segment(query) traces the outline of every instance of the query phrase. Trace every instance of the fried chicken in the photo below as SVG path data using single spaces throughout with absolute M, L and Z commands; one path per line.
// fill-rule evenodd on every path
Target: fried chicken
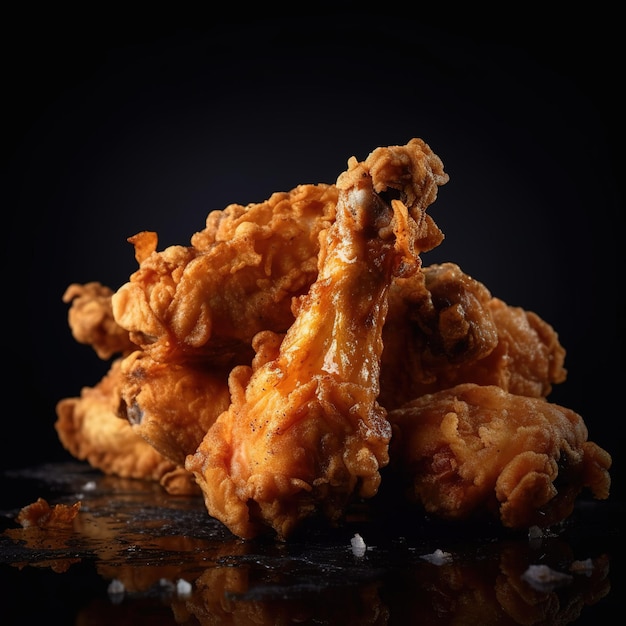
M 299 185 L 289 192 L 275 193 L 265 202 L 244 206 L 233 204 L 222 210 L 209 213 L 204 230 L 193 235 L 190 246 L 171 246 L 158 253 L 156 233 L 142 232 L 129 240 L 134 244 L 140 267 L 114 295 L 112 301 L 115 320 L 130 333 L 131 339 L 157 361 L 173 361 L 197 355 L 234 364 L 249 363 L 252 356 L 250 345 L 255 334 L 265 329 L 284 333 L 293 322 L 291 299 L 307 292 L 317 275 L 318 235 L 334 221 L 337 192 L 335 185 Z
M 74 338 L 79 342 L 92 347 L 100 359 L 107 360 L 117 355 L 104 377 L 92 387 L 84 387 L 78 397 L 64 398 L 57 403 L 55 429 L 64 448 L 77 459 L 86 461 L 91 465 L 107 474 L 157 481 L 171 494 L 189 494 L 199 492 L 194 480 L 182 466 L 184 459 L 176 461 L 162 454 L 145 438 L 142 431 L 136 432 L 121 411 L 122 394 L 125 384 L 125 376 L 121 365 L 125 356 L 137 352 L 137 347 L 131 340 L 128 332 L 115 322 L 112 311 L 113 290 L 96 281 L 84 285 L 72 284 L 65 291 L 63 301 L 71 304 L 68 314 L 68 321 Z
M 137 348 L 130 339 L 128 331 L 119 326 L 114 319 L 111 301 L 114 291 L 98 282 L 92 282 L 85 284 L 70 284 L 63 295 L 63 302 L 71 304 L 68 314 L 68 321 L 73 336 L 76 341 L 82 344 L 90 345 L 101 359 L 107 360 L 117 354 L 127 353 Z
M 384 347 L 381 370 L 381 403 L 389 410 L 397 408 L 414 398 L 467 382 L 485 385 L 496 385 L 513 394 L 535 397 L 547 397 L 555 384 L 563 382 L 567 376 L 564 367 L 565 352 L 554 329 L 533 312 L 510 306 L 492 295 L 485 285 L 464 273 L 457 264 L 444 263 L 424 267 L 421 273 L 406 279 L 395 280 L 390 291 L 388 316 L 383 332 Z
M 339 193 L 335 222 L 321 235 L 317 280 L 295 306 L 296 318 L 283 339 L 276 358 L 233 369 L 230 378 L 232 404 L 208 431 L 196 453 L 187 459 L 186 468 L 196 476 L 210 514 L 223 522 L 236 535 L 249 539 L 271 526 L 281 540 L 291 535 L 301 522 L 319 512 L 331 523 L 339 521 L 352 497 L 372 498 L 380 484 L 380 468 L 388 464 L 388 445 L 391 432 L 384 408 L 378 404 L 381 335 L 387 309 L 387 293 L 393 276 L 405 276 L 420 270 L 420 251 L 441 241 L 441 233 L 424 211 L 435 199 L 438 186 L 448 181 L 440 160 L 420 139 L 403 146 L 377 149 L 361 164 L 353 157 L 337 182 Z M 258 355 L 270 341 L 269 357 L 276 351 L 276 334 L 266 330 L 254 339 Z
M 165 457 L 183 467 L 186 456 L 195 452 L 207 431 L 219 415 L 228 408 L 230 401 L 228 386 L 228 371 L 212 367 L 203 362 L 159 363 L 141 351 L 135 351 L 121 362 L 121 404 L 120 411 L 132 425 L 135 432 L 148 442 Z
M 86 461 L 92 466 L 108 474 L 115 474 L 122 477 L 139 478 L 160 481 L 164 475 L 176 469 L 176 464 L 164 457 L 133 430 L 129 422 L 117 416 L 121 372 L 121 358 L 113 362 L 109 371 L 94 387 L 84 387 L 79 397 L 64 398 L 58 402 L 56 407 L 57 417 L 55 428 L 62 444 L 68 452 L 77 459 Z
M 588 431 L 582 418 L 573 411 L 539 398 L 511 394 L 496 386 L 466 383 L 431 394 L 426 394 L 387 414 L 394 430 L 390 453 L 394 478 L 407 488 L 409 499 L 422 505 L 428 514 L 447 519 L 460 520 L 489 515 L 509 528 L 548 527 L 566 519 L 573 510 L 575 499 L 583 489 L 588 489 L 596 499 L 606 499 L 609 495 L 611 456 L 588 438 Z
M 101 359 L 115 358 L 107 375 L 96 385 L 58 403 L 56 429 L 66 450 L 106 473 L 158 481 L 169 493 L 202 493 L 207 510 L 237 536 L 248 539 L 269 531 L 286 540 L 307 520 L 317 517 L 336 524 L 356 499 L 372 500 L 379 491 L 402 489 L 431 515 L 457 521 L 487 515 L 506 527 L 549 526 L 570 516 L 577 495 L 586 488 L 599 500 L 609 496 L 611 455 L 588 439 L 587 428 L 578 413 L 546 401 L 554 385 L 566 380 L 565 351 L 554 328 L 533 312 L 506 304 L 453 262 L 422 267 L 421 254 L 438 246 L 444 236 L 426 211 L 448 179 L 440 160 L 420 138 L 403 145 L 376 149 L 361 164 L 353 156 L 335 184 L 302 185 L 257 204 L 233 205 L 208 214 L 205 228 L 192 236 L 189 246 L 171 246 L 159 252 L 157 234 L 147 230 L 130 237 L 139 267 L 116 293 L 99 283 L 69 286 L 64 296 L 73 337 L 92 347 Z

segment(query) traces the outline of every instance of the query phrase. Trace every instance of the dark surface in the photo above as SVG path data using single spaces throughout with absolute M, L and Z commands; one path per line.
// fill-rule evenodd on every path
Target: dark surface
M 624 508 L 614 504 L 580 501 L 569 522 L 533 541 L 526 535 L 464 525 L 447 526 L 415 516 L 384 516 L 361 509 L 352 511 L 344 525 L 335 529 L 312 528 L 285 544 L 271 540 L 240 541 L 207 515 L 200 498 L 168 497 L 153 483 L 106 477 L 84 465 L 73 463 L 40 466 L 2 475 L 3 493 L 10 487 L 8 505 L 0 510 L 0 574 L 4 611 L 30 624 L 53 613 L 57 624 L 241 624 L 457 624 L 462 623 L 539 625 L 609 623 L 623 602 L 624 562 L 617 550 L 623 537 Z M 46 497 L 50 504 L 83 502 L 72 529 L 22 529 L 14 520 L 21 504 L 39 497 Z M 534 586 L 523 577 L 530 565 L 543 565 L 570 578 L 565 582 Z M 350 539 L 358 532 L 368 546 L 363 557 L 352 553 Z M 449 555 L 450 561 L 439 565 L 426 559 L 440 550 Z M 590 562 L 590 569 L 573 575 L 568 568 L 576 561 Z M 183 597 L 177 586 L 180 579 L 190 584 L 189 596 Z

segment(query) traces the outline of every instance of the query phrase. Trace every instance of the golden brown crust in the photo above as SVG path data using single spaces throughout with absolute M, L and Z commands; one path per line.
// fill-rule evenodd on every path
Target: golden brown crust
M 108 474 L 115 474 L 123 477 L 149 479 L 159 481 L 164 474 L 175 469 L 176 465 L 171 461 L 166 459 L 134 431 L 128 421 L 117 416 L 117 409 L 121 372 L 120 367 L 121 359 L 114 361 L 109 371 L 95 387 L 84 387 L 79 397 L 65 398 L 57 403 L 55 428 L 62 444 L 75 458 L 84 461 Z
M 422 505 L 428 513 L 448 519 L 465 519 L 484 513 L 494 515 L 505 527 L 524 528 L 534 525 L 545 527 L 558 523 L 571 514 L 575 499 L 584 488 L 589 488 L 595 498 L 606 499 L 610 485 L 611 455 L 587 440 L 588 432 L 582 418 L 575 412 L 542 399 L 511 394 L 496 386 L 467 383 L 419 398 L 390 413 L 389 418 L 394 428 L 391 456 L 395 471 L 407 479 L 414 499 Z
M 228 372 L 208 366 L 202 362 L 180 363 L 158 363 L 141 351 L 134 351 L 120 363 L 120 382 L 121 412 L 132 425 L 134 431 L 164 456 L 180 466 L 184 465 L 186 456 L 195 452 L 202 439 L 219 414 L 228 408 L 230 401 L 228 386 Z
M 130 339 L 129 333 L 115 322 L 112 309 L 111 300 L 114 291 L 98 282 L 90 282 L 83 285 L 74 283 L 68 286 L 63 296 L 63 302 L 71 304 L 68 314 L 68 321 L 73 336 L 77 342 L 91 346 L 101 359 L 106 360 L 117 354 L 125 353 L 136 348 Z
M 265 202 L 246 206 L 234 205 L 209 214 L 205 230 L 195 234 L 190 247 L 174 246 L 160 252 L 142 253 L 140 267 L 113 296 L 113 310 L 116 321 L 129 332 L 133 341 L 159 362 L 197 355 L 215 359 L 227 349 L 234 351 L 234 359 L 240 363 L 250 361 L 249 345 L 254 335 L 261 330 L 286 331 L 293 321 L 291 299 L 306 292 L 317 275 L 318 236 L 334 219 L 337 190 L 330 185 L 302 185 L 287 193 L 275 193 Z
M 56 504 L 52 507 L 45 499 L 40 497 L 34 502 L 25 506 L 21 509 L 16 517 L 16 521 L 24 528 L 34 527 L 43 528 L 56 528 L 71 527 L 73 522 L 81 508 L 81 501 L 76 502 L 72 505 L 62 504 Z
M 417 397 L 468 382 L 484 385 L 495 385 L 511 393 L 533 397 L 548 397 L 554 384 L 562 383 L 567 376 L 564 367 L 565 351 L 554 328 L 533 312 L 511 306 L 493 296 L 483 284 L 464 273 L 457 264 L 445 263 L 424 267 L 422 274 L 393 284 L 390 296 L 390 312 L 382 334 L 385 345 L 382 358 L 381 381 L 381 401 L 390 411 Z
M 202 489 L 209 513 L 223 522 L 234 534 L 251 539 L 269 525 L 284 540 L 306 519 L 320 512 L 332 523 L 340 519 L 352 497 L 372 498 L 380 484 L 380 468 L 388 464 L 388 444 L 391 432 L 383 408 L 378 403 L 381 336 L 387 308 L 386 294 L 394 274 L 407 276 L 420 270 L 419 241 L 429 241 L 429 225 L 421 218 L 426 207 L 420 189 L 431 198 L 432 186 L 443 180 L 437 173 L 439 162 L 425 145 L 415 142 L 410 146 L 376 151 L 372 173 L 369 159 L 362 163 L 350 159 L 348 169 L 338 180 L 339 196 L 334 224 L 321 234 L 317 280 L 294 308 L 298 315 L 283 339 L 276 357 L 268 361 L 258 358 L 254 368 L 242 366 L 234 369 L 230 377 L 232 404 L 216 421 L 193 456 L 188 457 L 186 468 L 193 472 Z M 275 336 L 267 332 L 256 336 L 256 352 L 271 355 L 276 350 Z M 396 184 L 400 188 L 402 200 L 392 199 L 389 205 L 373 189 L 386 189 Z

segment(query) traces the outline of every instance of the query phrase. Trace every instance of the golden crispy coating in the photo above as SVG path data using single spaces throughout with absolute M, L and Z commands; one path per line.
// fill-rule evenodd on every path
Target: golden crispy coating
M 208 511 L 239 537 L 252 538 L 269 525 L 281 539 L 286 539 L 303 520 L 320 511 L 331 523 L 340 519 L 354 494 L 371 499 L 378 490 L 381 468 L 387 464 L 390 429 L 383 408 L 377 403 L 382 328 L 387 310 L 386 296 L 392 277 L 420 271 L 419 244 L 429 245 L 439 240 L 440 232 L 425 216 L 426 206 L 435 199 L 437 186 L 447 181 L 440 161 L 423 142 L 414 141 L 406 146 L 375 150 L 363 164 L 350 158 L 348 170 L 338 178 L 339 197 L 334 225 L 320 235 L 319 273 L 316 281 L 298 303 L 296 320 L 286 333 L 276 357 L 266 362 L 259 358 L 253 368 L 242 366 L 234 369 L 230 378 L 232 405 L 209 430 L 197 452 L 187 460 L 186 468 L 194 473 L 203 493 Z M 266 330 L 255 337 L 256 354 L 275 354 L 277 335 Z M 389 204 L 374 190 L 400 197 Z
M 244 206 L 234 204 L 209 214 L 205 229 L 193 236 L 189 247 L 173 246 L 156 253 L 156 234 L 143 232 L 133 238 L 140 267 L 113 296 L 113 310 L 116 321 L 129 332 L 132 340 L 159 362 L 199 354 L 213 358 L 231 356 L 231 362 L 250 362 L 250 341 L 261 330 L 286 331 L 294 319 L 291 309 L 291 298 L 305 293 L 317 275 L 318 234 L 334 220 L 337 190 L 333 185 L 300 185 L 290 192 L 273 194 L 266 202 Z
M 63 295 L 63 302 L 71 304 L 68 314 L 69 325 L 73 336 L 77 342 L 90 345 L 101 359 L 106 360 L 117 354 L 125 353 L 137 348 L 130 339 L 129 333 L 115 322 L 113 315 L 111 301 L 113 290 L 97 282 L 91 282 L 83 285 L 77 284 L 70 284 Z
M 54 426 L 62 444 L 76 459 L 83 460 L 106 473 L 132 478 L 141 478 L 159 481 L 167 473 L 177 468 L 172 461 L 166 459 L 134 431 L 128 421 L 117 416 L 117 406 L 119 402 L 119 390 L 121 375 L 121 360 L 117 359 L 113 363 L 110 370 L 96 386 L 82 388 L 80 397 L 65 398 L 59 401 L 56 406 L 57 420 Z
M 383 332 L 384 347 L 381 370 L 381 402 L 389 411 L 416 397 L 467 382 L 485 385 L 496 385 L 514 394 L 535 397 L 548 397 L 553 385 L 566 379 L 564 364 L 565 352 L 554 329 L 533 312 L 510 306 L 492 295 L 483 284 L 464 273 L 455 263 L 445 263 L 424 267 L 422 273 L 407 279 L 395 281 L 390 292 L 390 310 Z
M 230 403 L 228 387 L 228 372 L 210 367 L 203 362 L 181 363 L 158 363 L 140 350 L 132 353 L 121 362 L 121 411 L 132 425 L 134 430 L 165 457 L 182 466 L 187 455 L 195 451 L 217 416 L 227 409 Z
M 607 452 L 588 439 L 588 431 L 581 417 L 573 411 L 537 398 L 513 395 L 496 386 L 467 383 L 432 394 L 423 396 L 388 414 L 394 430 L 390 454 L 394 471 L 407 483 L 411 498 L 421 504 L 429 514 L 449 519 L 463 519 L 486 514 L 493 516 L 508 528 L 546 527 L 560 522 L 571 514 L 576 496 L 587 487 L 596 499 L 605 499 L 609 494 L 611 457 Z
M 565 351 L 554 328 L 532 311 L 526 311 L 520 307 L 509 306 L 497 298 L 492 298 L 488 306 L 498 330 L 498 344 L 492 353 L 481 362 L 481 379 L 476 381 L 482 384 L 495 384 L 514 394 L 536 397 L 548 397 L 553 385 L 563 382 L 566 378 L 567 373 L 564 367 Z
M 609 496 L 611 455 L 588 439 L 586 425 L 574 411 L 546 402 L 553 386 L 566 380 L 565 352 L 554 329 L 534 313 L 505 303 L 452 262 L 422 267 L 420 254 L 439 245 L 444 236 L 426 211 L 448 179 L 441 161 L 421 139 L 375 150 L 361 163 L 352 157 L 334 185 L 302 185 L 257 204 L 233 205 L 208 214 L 205 228 L 191 236 L 190 246 L 171 246 L 159 252 L 157 234 L 147 230 L 130 237 L 139 267 L 116 293 L 96 282 L 68 287 L 63 300 L 72 304 L 68 317 L 73 336 L 105 359 L 120 355 L 98 384 L 58 403 L 56 428 L 61 442 L 72 455 L 107 473 L 158 481 L 170 494 L 202 493 L 208 511 L 242 539 L 271 531 L 284 540 L 305 520 L 317 516 L 332 524 L 341 519 L 353 498 L 374 498 L 382 483 L 407 487 L 411 498 L 437 517 L 462 520 L 487 513 L 507 527 L 549 526 L 570 515 L 577 495 L 586 488 L 599 500 Z
M 43 498 L 40 497 L 34 502 L 23 507 L 16 516 L 16 520 L 23 528 L 27 528 L 35 526 L 41 528 L 55 528 L 71 527 L 81 507 L 81 502 L 79 501 L 70 506 L 66 504 L 56 504 L 52 506 Z

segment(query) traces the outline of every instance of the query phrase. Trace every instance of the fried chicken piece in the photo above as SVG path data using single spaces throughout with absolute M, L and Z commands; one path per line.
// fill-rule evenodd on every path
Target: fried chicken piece
M 107 373 L 94 387 L 84 387 L 79 397 L 64 398 L 57 403 L 55 428 L 61 443 L 70 454 L 79 460 L 87 461 L 91 466 L 100 470 L 107 474 L 114 474 L 122 477 L 146 479 L 159 481 L 167 474 L 176 470 L 176 464 L 163 456 L 138 434 L 134 432 L 129 422 L 118 417 L 117 411 L 120 395 L 119 389 L 121 377 L 121 359 L 116 359 Z
M 535 397 L 547 397 L 555 384 L 563 382 L 567 376 L 564 367 L 565 352 L 554 329 L 533 312 L 510 306 L 492 295 L 485 285 L 464 273 L 457 264 L 445 263 L 424 267 L 422 273 L 409 278 L 395 281 L 391 288 L 389 314 L 383 332 L 384 347 L 381 370 L 381 403 L 391 411 L 416 397 L 468 382 L 484 385 L 496 385 L 513 394 Z
M 305 520 L 318 512 L 332 523 L 339 521 L 352 497 L 372 498 L 380 487 L 380 468 L 388 464 L 388 445 L 391 432 L 384 408 L 377 403 L 382 329 L 387 309 L 387 294 L 393 275 L 407 275 L 420 270 L 420 251 L 441 241 L 441 233 L 424 211 L 436 196 L 438 186 L 448 181 L 440 160 L 423 141 L 415 139 L 404 146 L 375 149 L 362 164 L 352 157 L 337 183 L 339 191 L 335 223 L 321 235 L 317 280 L 295 306 L 296 317 L 274 358 L 277 336 L 269 330 L 254 337 L 257 355 L 265 353 L 269 360 L 259 357 L 253 367 L 239 366 L 230 374 L 231 405 L 210 428 L 196 453 L 187 459 L 186 468 L 193 473 L 202 490 L 208 512 L 241 538 L 251 538 L 270 527 L 284 540 Z
M 540 318 L 536 313 L 508 305 L 498 298 L 493 298 L 488 305 L 498 331 L 498 345 L 491 354 L 480 362 L 480 380 L 474 381 L 483 384 L 495 384 L 514 394 L 535 397 L 548 397 L 554 385 L 566 381 L 567 372 L 564 366 L 566 351 L 559 341 L 558 335 L 552 326 Z
M 129 331 L 131 339 L 157 361 L 171 361 L 199 355 L 215 359 L 227 355 L 232 363 L 249 363 L 251 358 L 250 343 L 256 333 L 263 330 L 285 332 L 293 322 L 291 299 L 306 292 L 317 276 L 318 234 L 334 221 L 337 193 L 335 185 L 299 185 L 289 192 L 275 193 L 266 202 L 244 206 L 233 204 L 222 210 L 209 213 L 204 230 L 193 235 L 190 246 L 171 246 L 157 253 L 157 235 L 146 231 L 131 238 L 140 267 L 114 295 L 112 300 L 114 317 L 118 324 Z
M 114 291 L 98 282 L 90 282 L 83 285 L 77 284 L 70 284 L 63 295 L 63 302 L 71 304 L 68 314 L 68 321 L 73 336 L 76 341 L 82 344 L 90 345 L 101 359 L 107 360 L 117 354 L 122 354 L 136 349 L 129 336 L 129 332 L 120 326 L 114 321 L 111 300 Z
M 497 386 L 467 383 L 432 394 L 422 396 L 400 408 L 389 412 L 388 418 L 394 430 L 390 453 L 393 476 L 407 485 L 410 499 L 421 504 L 428 513 L 441 518 L 457 520 L 489 515 L 508 528 L 547 527 L 562 521 L 571 514 L 576 497 L 587 488 L 596 499 L 606 499 L 609 495 L 611 456 L 588 438 L 588 431 L 582 418 L 573 411 L 539 398 L 514 395 Z
M 183 467 L 187 455 L 194 453 L 207 431 L 221 413 L 228 409 L 230 402 L 228 386 L 228 371 L 212 367 L 201 361 L 186 363 L 159 363 L 141 351 L 134 351 L 121 362 L 121 403 L 120 412 L 125 415 L 136 433 L 148 442 L 165 457 Z
M 77 459 L 86 461 L 94 467 L 108 474 L 159 481 L 169 493 L 182 495 L 199 493 L 194 478 L 182 466 L 184 459 L 176 463 L 161 454 L 138 433 L 133 432 L 131 424 L 120 414 L 121 392 L 124 380 L 121 365 L 124 356 L 136 352 L 137 347 L 130 339 L 129 333 L 115 322 L 112 311 L 112 290 L 98 282 L 91 282 L 84 285 L 72 284 L 65 291 L 63 301 L 71 304 L 68 320 L 74 338 L 81 343 L 91 346 L 101 359 L 106 360 L 117 354 L 122 355 L 112 362 L 109 371 L 95 387 L 84 387 L 79 397 L 64 398 L 57 403 L 55 429 L 64 448 Z
M 43 498 L 39 497 L 35 502 L 25 506 L 21 509 L 16 517 L 16 521 L 24 528 L 29 528 L 35 526 L 39 528 L 71 528 L 73 522 L 82 506 L 80 501 L 76 502 L 72 505 L 62 504 L 56 504 L 52 506 Z

